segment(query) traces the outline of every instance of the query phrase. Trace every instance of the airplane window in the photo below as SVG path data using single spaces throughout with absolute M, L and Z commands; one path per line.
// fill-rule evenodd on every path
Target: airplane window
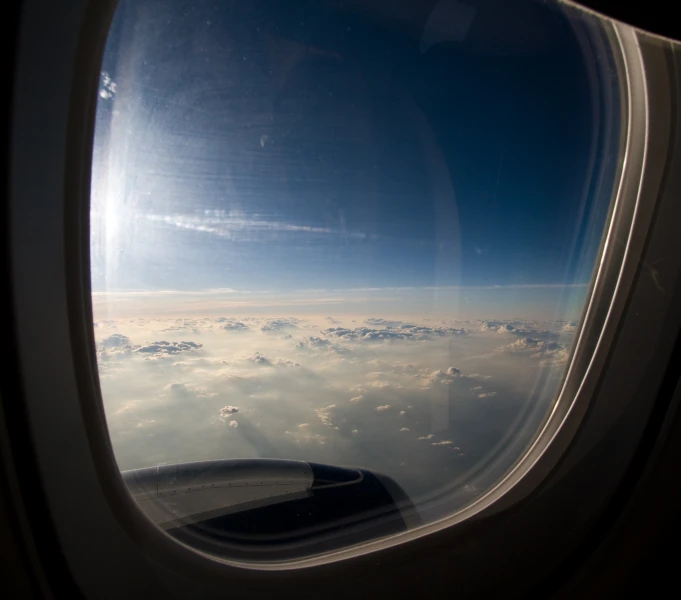
M 262 561 L 311 555 L 376 539 L 447 519 L 482 498 L 521 461 L 555 407 L 577 343 L 618 181 L 625 124 L 617 42 L 607 23 L 561 3 L 532 0 L 449 0 L 400 3 L 326 0 L 319 2 L 122 1 L 111 25 L 99 79 L 91 191 L 91 285 L 100 385 L 115 459 L 135 501 L 168 534 L 213 553 Z

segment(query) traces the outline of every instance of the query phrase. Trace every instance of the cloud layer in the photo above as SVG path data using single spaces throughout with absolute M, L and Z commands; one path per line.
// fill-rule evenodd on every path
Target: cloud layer
M 259 318 L 236 316 L 212 318 L 111 320 L 95 323 L 101 386 L 114 449 L 121 469 L 195 460 L 256 457 L 287 458 L 372 468 L 395 478 L 416 502 L 450 485 L 459 490 L 484 490 L 483 478 L 497 476 L 516 459 L 555 397 L 577 324 L 502 321 L 438 322 L 371 317 L 360 320 L 339 315 L 310 319 L 273 316 Z M 461 491 L 462 496 L 445 506 L 470 501 L 470 493 Z

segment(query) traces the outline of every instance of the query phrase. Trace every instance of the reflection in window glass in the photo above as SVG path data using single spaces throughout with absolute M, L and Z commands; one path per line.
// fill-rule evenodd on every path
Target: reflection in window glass
M 100 382 L 115 457 L 122 471 L 216 459 L 283 459 L 307 462 L 241 461 L 235 482 L 260 477 L 291 482 L 281 510 L 309 497 L 310 477 L 327 490 L 351 490 L 358 470 L 331 469 L 340 466 L 372 470 L 387 488 L 403 490 L 422 523 L 448 516 L 484 494 L 524 454 L 557 397 L 584 308 L 615 183 L 620 139 L 620 97 L 614 46 L 606 24 L 553 3 L 526 0 L 413 2 L 210 2 L 170 0 L 121 1 L 109 33 L 99 85 L 91 197 L 91 273 Z M 269 523 L 257 498 L 240 490 L 231 510 L 234 539 L 249 542 L 239 506 L 260 523 Z M 194 524 L 218 513 L 213 500 L 190 518 Z M 358 498 L 379 497 L 366 471 Z M 145 489 L 144 472 L 135 471 L 140 490 Z

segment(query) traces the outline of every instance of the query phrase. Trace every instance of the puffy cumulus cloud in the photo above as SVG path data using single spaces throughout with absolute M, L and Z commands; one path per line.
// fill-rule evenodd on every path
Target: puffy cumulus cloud
M 309 336 L 303 341 L 310 347 L 327 347 L 331 345 L 331 343 L 329 340 L 313 336 Z
M 511 333 L 516 331 L 518 323 L 514 321 L 483 320 L 479 322 L 480 324 L 479 330 L 483 332 L 506 333 Z
M 255 364 L 262 366 L 272 366 L 272 362 L 266 357 L 262 355 L 258 352 L 255 353 L 247 357 L 247 360 Z
M 332 411 L 336 408 L 336 404 L 331 404 L 325 407 L 315 409 L 315 412 L 322 424 L 333 429 L 339 429 L 334 424 L 332 420 Z
M 122 334 L 113 334 L 103 339 L 100 343 L 101 347 L 106 349 L 128 347 L 126 346 L 131 346 L 130 338 Z
M 501 336 L 511 335 L 528 337 L 529 336 L 539 337 L 548 339 L 558 337 L 558 332 L 552 330 L 546 326 L 551 326 L 551 323 L 542 323 L 538 322 L 528 323 L 520 323 L 516 321 L 482 321 L 479 330 L 483 332 L 493 332 Z
M 98 360 L 100 364 L 113 360 L 118 360 L 136 355 L 149 359 L 166 357 L 183 353 L 195 353 L 202 348 L 202 344 L 189 341 L 181 341 L 171 342 L 167 341 L 147 342 L 140 344 L 133 344 L 128 336 L 121 334 L 112 334 L 96 344 Z
M 555 396 L 562 372 L 554 366 L 570 348 L 551 339 L 508 334 L 501 340 L 497 330 L 484 330 L 474 323 L 394 317 L 337 316 L 327 322 L 332 334 L 312 327 L 323 319 L 257 317 L 229 314 L 219 318 L 171 319 L 144 319 L 98 322 L 96 338 L 104 405 L 118 464 L 124 469 L 195 460 L 264 457 L 304 460 L 341 465 L 361 465 L 394 477 L 413 499 L 457 478 L 474 487 L 468 477 L 504 439 L 535 435 L 536 424 L 525 416 L 530 402 L 538 423 Z M 546 396 L 536 399 L 534 385 L 546 362 Z M 551 324 L 513 321 L 514 329 L 549 329 Z M 198 328 L 201 344 L 190 342 L 181 328 Z M 364 335 L 374 332 L 388 338 L 365 341 Z M 499 461 L 514 461 L 518 456 L 500 455 Z
M 518 340 L 497 350 L 501 352 L 528 356 L 534 358 L 542 359 L 544 365 L 566 362 L 568 355 L 568 348 L 564 345 L 560 343 L 526 337 Z
M 100 78 L 101 85 L 99 93 L 100 98 L 104 100 L 108 100 L 112 99 L 116 92 L 117 88 L 117 84 L 115 83 L 107 72 L 102 72 Z
M 260 326 L 260 330 L 264 332 L 279 332 L 298 327 L 299 319 L 295 318 L 276 318 L 274 319 L 265 319 Z
M 381 329 L 377 329 L 365 327 L 360 327 L 352 329 L 340 327 L 329 328 L 321 332 L 328 337 L 336 337 L 342 340 L 349 341 L 356 341 L 363 340 L 367 341 L 378 340 L 427 340 L 437 337 L 464 335 L 469 332 L 462 328 L 434 327 L 420 326 L 405 324 L 395 329 L 391 328 Z
M 249 329 L 248 325 L 247 325 L 240 321 L 230 321 L 221 326 L 222 329 L 228 331 L 245 331 Z
M 461 371 L 457 368 L 453 367 L 449 367 L 446 371 L 442 370 L 436 370 L 429 373 L 425 374 L 424 379 L 431 383 L 450 384 L 462 377 Z
M 404 323 L 402 321 L 398 321 L 381 318 L 369 318 L 364 320 L 364 323 L 376 327 L 381 326 L 386 328 L 399 327 Z
M 316 350 L 320 349 L 329 350 L 335 349 L 332 345 L 330 340 L 318 337 L 312 336 L 307 336 L 296 343 L 295 348 L 297 350 Z
M 570 321 L 566 323 L 562 326 L 562 331 L 568 333 L 572 333 L 577 329 L 578 325 L 579 324 L 575 321 Z
M 288 368 L 299 368 L 302 366 L 298 363 L 287 359 L 278 358 L 274 363 L 276 366 Z
M 513 325 L 507 324 L 501 324 L 497 329 L 497 333 L 500 334 L 516 333 L 516 329 Z
M 528 352 L 535 352 L 544 348 L 545 344 L 542 340 L 534 339 L 527 337 L 518 340 L 504 347 L 503 349 L 508 352 L 520 352 L 524 353 Z M 552 346 L 556 347 L 559 345 L 553 342 Z
M 172 342 L 164 341 L 159 341 L 133 347 L 134 351 L 141 354 L 156 355 L 156 356 L 177 354 L 183 352 L 193 352 L 199 350 L 204 345 L 189 341 Z

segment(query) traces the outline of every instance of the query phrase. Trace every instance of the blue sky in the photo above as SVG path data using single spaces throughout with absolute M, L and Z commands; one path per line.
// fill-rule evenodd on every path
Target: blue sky
M 537 2 L 517 2 L 499 32 L 497 19 L 490 19 L 489 4 L 444 2 L 461 25 L 424 52 L 423 39 L 434 39 L 427 11 L 402 21 L 400 12 L 379 18 L 358 6 L 337 15 L 331 1 L 314 10 L 306 3 L 254 3 L 250 9 L 236 3 L 167 2 L 121 3 L 104 56 L 93 166 L 93 289 L 97 292 L 172 290 L 187 292 L 219 289 L 306 297 L 306 290 L 374 290 L 373 298 L 395 297 L 394 288 L 407 289 L 403 310 L 433 309 L 433 288 L 449 288 L 446 304 L 461 306 L 464 300 L 494 312 L 553 314 L 559 305 L 578 313 L 592 270 L 611 193 L 612 167 L 602 157 L 604 120 L 617 121 L 616 115 L 599 116 L 600 91 L 589 84 L 584 58 L 566 16 Z

